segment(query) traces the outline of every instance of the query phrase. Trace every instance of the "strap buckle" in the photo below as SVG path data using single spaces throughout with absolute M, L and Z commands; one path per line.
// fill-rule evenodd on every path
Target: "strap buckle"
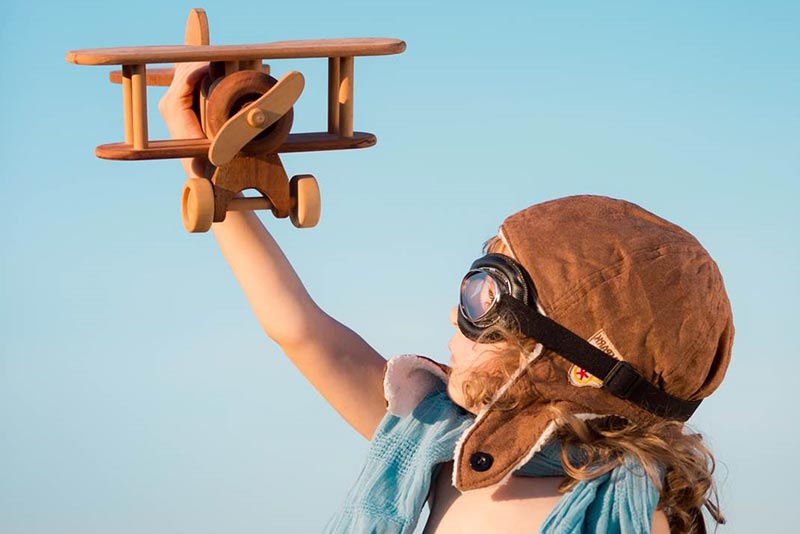
M 628 363 L 624 361 L 618 361 L 603 380 L 603 386 L 616 396 L 622 399 L 628 399 L 633 392 L 645 379 Z

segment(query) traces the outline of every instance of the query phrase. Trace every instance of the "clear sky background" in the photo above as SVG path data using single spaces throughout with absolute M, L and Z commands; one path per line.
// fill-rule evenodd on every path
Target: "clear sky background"
M 288 155 L 284 159 L 289 174 L 313 173 L 323 189 L 323 219 L 315 230 L 295 230 L 288 221 L 262 216 L 323 308 L 360 333 L 383 354 L 420 353 L 447 361 L 448 317 L 462 274 L 507 214 L 539 201 L 577 193 L 603 194 L 631 200 L 693 231 L 716 258 L 726 279 L 737 327 L 734 357 L 725 383 L 692 420 L 716 452 L 721 501 L 730 521 L 719 533 L 794 532 L 797 489 L 797 321 L 800 209 L 800 4 L 791 1 L 629 2 L 310 1 L 270 2 L 207 0 L 212 43 L 235 44 L 304 38 L 378 36 L 403 38 L 409 46 L 404 55 L 356 60 L 355 129 L 377 133 L 378 145 L 368 150 Z M 107 81 L 110 68 L 72 66 L 63 59 L 69 49 L 181 43 L 187 11 L 196 4 L 181 1 L 10 2 L 0 18 L 0 154 L 4 163 L 0 186 L 5 226 L 0 243 L 0 533 L 192 533 L 319 532 L 357 475 L 367 444 L 334 413 L 263 334 L 210 234 L 190 235 L 181 226 L 179 200 L 184 178 L 178 161 L 120 162 L 95 159 L 95 145 L 122 140 L 121 90 Z M 300 69 L 307 77 L 307 90 L 295 108 L 295 131 L 322 130 L 325 123 L 325 60 L 273 61 L 274 74 Z M 161 91 L 150 90 L 152 138 L 167 136 L 155 106 Z

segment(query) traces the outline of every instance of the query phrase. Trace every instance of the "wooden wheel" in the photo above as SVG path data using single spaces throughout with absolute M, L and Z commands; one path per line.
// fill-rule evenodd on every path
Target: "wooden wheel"
M 315 178 L 311 175 L 295 175 L 290 181 L 290 194 L 293 204 L 290 214 L 291 221 L 296 228 L 310 228 L 316 226 L 319 220 L 321 212 L 321 203 L 319 186 Z
M 277 83 L 276 79 L 264 73 L 251 70 L 244 70 L 229 75 L 214 81 L 209 89 L 206 111 L 206 134 L 208 138 L 213 140 L 217 133 L 228 120 L 246 106 L 259 98 Z M 240 151 L 246 155 L 261 155 L 275 152 L 286 139 L 291 129 L 293 118 L 292 108 L 276 122 L 267 128 Z
M 184 226 L 188 232 L 196 233 L 208 231 L 213 223 L 214 211 L 214 193 L 213 186 L 210 180 L 202 178 L 189 178 L 185 183 L 182 196 L 182 217 Z

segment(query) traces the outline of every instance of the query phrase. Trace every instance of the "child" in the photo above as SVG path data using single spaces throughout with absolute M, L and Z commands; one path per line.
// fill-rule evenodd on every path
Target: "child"
M 328 523 L 327 532 L 413 532 L 425 501 L 432 510 L 424 532 L 705 532 L 701 511 L 704 504 L 716 522 L 723 522 L 713 498 L 713 458 L 697 434 L 687 433 L 682 424 L 721 382 L 729 361 L 733 334 L 731 310 L 718 268 L 695 238 L 680 228 L 632 204 L 602 197 L 578 196 L 542 203 L 508 217 L 461 283 L 460 302 L 450 314 L 456 331 L 449 345 L 452 356 L 449 368 L 418 356 L 399 356 L 387 362 L 361 338 L 316 307 L 284 255 L 253 213 L 232 212 L 211 228 L 264 329 L 337 411 L 361 434 L 372 441 L 366 464 L 339 513 Z M 173 137 L 203 137 L 191 108 L 193 87 L 206 73 L 199 65 L 182 64 L 159 106 Z M 203 161 L 183 161 L 188 175 L 202 174 Z

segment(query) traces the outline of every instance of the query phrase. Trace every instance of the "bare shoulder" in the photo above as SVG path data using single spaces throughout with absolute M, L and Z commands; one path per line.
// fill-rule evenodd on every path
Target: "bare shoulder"
M 541 524 L 559 500 L 561 496 L 558 491 L 561 477 L 539 478 L 515 477 L 501 487 L 484 488 L 465 493 L 461 493 L 452 486 L 452 462 L 448 462 L 440 471 L 434 484 L 430 516 L 423 534 L 464 534 L 494 532 L 501 532 L 511 534 L 537 532 Z
M 442 466 L 433 485 L 431 500 L 431 512 L 423 534 L 464 534 L 494 532 L 502 532 L 510 534 L 538 532 L 541 525 L 562 497 L 558 490 L 562 479 L 558 477 L 538 478 L 514 477 L 503 486 L 476 490 L 462 494 L 451 485 L 453 464 L 450 462 Z M 670 534 L 665 512 L 657 510 L 653 516 L 652 534 Z

